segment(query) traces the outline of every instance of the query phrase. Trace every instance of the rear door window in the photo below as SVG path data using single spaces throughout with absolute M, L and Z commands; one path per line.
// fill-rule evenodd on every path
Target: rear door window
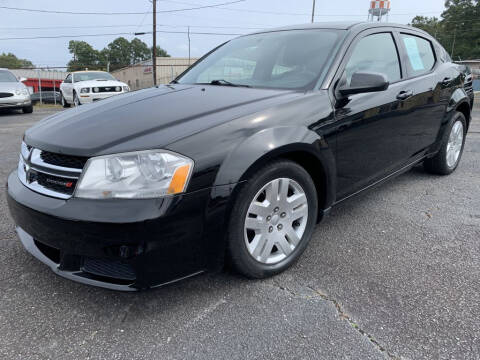
M 400 63 L 396 46 L 391 33 L 379 33 L 365 36 L 357 43 L 345 68 L 347 83 L 349 86 L 353 73 L 358 72 L 374 72 L 384 74 L 389 82 L 392 83 L 401 79 L 401 72 Z
M 408 64 L 411 75 L 416 76 L 429 72 L 433 68 L 435 64 L 435 56 L 431 42 L 421 37 L 402 33 L 401 37 L 407 56 L 408 60 Z

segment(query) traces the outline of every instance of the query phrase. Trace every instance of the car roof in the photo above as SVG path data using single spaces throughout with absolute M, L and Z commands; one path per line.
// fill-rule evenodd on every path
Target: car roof
M 344 21 L 336 21 L 334 22 L 320 22 L 301 24 L 293 25 L 282 27 L 266 29 L 261 31 L 255 32 L 253 33 L 263 33 L 279 31 L 299 30 L 314 29 L 326 29 L 349 30 L 355 32 L 359 32 L 367 29 L 381 27 L 385 27 L 400 28 L 408 30 L 412 30 L 420 32 L 429 35 L 422 30 L 408 25 L 393 23 L 378 22 Z

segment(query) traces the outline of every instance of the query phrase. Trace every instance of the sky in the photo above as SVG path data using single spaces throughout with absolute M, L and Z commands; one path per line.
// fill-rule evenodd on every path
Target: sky
M 13 52 L 17 57 L 29 59 L 38 67 L 55 67 L 64 66 L 72 58 L 68 51 L 68 43 L 70 39 L 87 41 L 95 48 L 100 50 L 117 37 L 122 36 L 130 40 L 135 37 L 133 32 L 152 31 L 152 14 L 110 15 L 80 15 L 31 12 L 1 8 L 2 6 L 21 8 L 77 12 L 131 12 L 144 13 L 152 10 L 152 0 L 92 0 L 72 1 L 44 0 L 40 1 L 28 0 L 0 0 L 0 53 L 5 52 Z M 186 32 L 189 25 L 191 33 L 191 57 L 198 57 L 220 44 L 240 34 L 244 34 L 261 29 L 311 22 L 312 0 L 247 0 L 219 7 L 177 12 L 164 12 L 176 9 L 182 9 L 231 2 L 236 0 L 157 0 L 157 31 L 169 31 Z M 369 0 L 316 0 L 316 22 L 325 21 L 366 21 L 369 4 Z M 439 16 L 444 9 L 444 0 L 391 0 L 390 22 L 408 24 L 415 15 Z M 157 44 L 168 51 L 171 56 L 180 57 L 188 57 L 188 35 L 183 33 L 157 33 Z M 4 38 L 20 37 L 61 36 L 82 36 L 51 39 L 42 39 L 8 40 Z M 137 36 L 151 47 L 152 41 L 152 34 Z M 89 34 L 115 34 L 128 33 L 120 35 L 104 35 L 93 37 L 83 36 Z M 220 35 L 194 34 L 199 33 L 221 33 Z

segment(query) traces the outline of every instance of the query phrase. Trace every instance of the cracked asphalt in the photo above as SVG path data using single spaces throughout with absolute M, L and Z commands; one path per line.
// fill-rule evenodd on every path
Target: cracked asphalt
M 9 172 L 16 166 L 21 138 L 24 130 L 53 110 L 39 110 L 28 116 L 18 113 L 0 113 L 0 263 L 0 359 L 348 359 L 480 359 L 480 106 L 476 105 L 461 164 L 455 173 L 447 177 L 428 175 L 419 167 L 375 189 L 339 205 L 324 222 L 317 227 L 308 249 L 293 268 L 271 279 L 259 281 L 246 280 L 231 273 L 206 274 L 159 289 L 135 294 L 115 292 L 74 283 L 57 276 L 23 249 L 14 232 L 14 225 L 6 208 L 5 181 Z

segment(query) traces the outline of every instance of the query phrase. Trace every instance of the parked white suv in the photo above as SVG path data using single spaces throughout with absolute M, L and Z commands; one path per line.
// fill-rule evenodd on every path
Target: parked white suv
M 117 80 L 109 73 L 101 71 L 80 71 L 70 73 L 60 85 L 61 99 L 63 107 L 68 107 L 72 104 L 78 106 L 82 104 L 89 103 L 112 96 L 121 94 L 130 90 L 126 84 Z

